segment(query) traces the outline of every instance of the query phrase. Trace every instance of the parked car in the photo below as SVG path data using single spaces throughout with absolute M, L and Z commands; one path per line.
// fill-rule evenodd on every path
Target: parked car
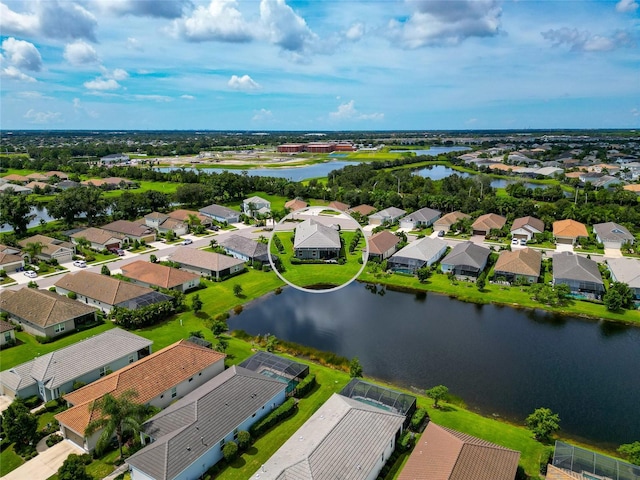
M 437 236 L 440 237 L 444 237 L 445 233 L 445 232 L 441 230 L 440 232 L 439 230 Z
M 520 241 L 520 245 L 522 246 L 526 246 L 527 242 L 525 239 L 521 239 Z
M 214 224 L 211 228 L 211 230 L 215 231 L 219 231 L 219 226 L 215 225 Z
M 35 278 L 38 276 L 36 272 L 32 270 L 26 270 L 28 271 L 24 271 L 24 275 L 28 277 L 29 278 Z
M 74 266 L 80 268 L 84 268 L 87 266 L 86 261 L 82 260 L 77 260 L 73 262 L 73 264 Z
M 516 245 L 515 246 L 519 245 L 519 240 L 517 238 L 513 238 L 515 239 L 512 239 L 512 245 Z
M 119 256 L 124 256 L 125 254 L 124 250 L 115 248 L 111 249 L 109 249 L 110 252 Z
M 185 239 L 179 244 L 184 245 L 189 245 L 193 243 L 194 242 L 190 239 Z

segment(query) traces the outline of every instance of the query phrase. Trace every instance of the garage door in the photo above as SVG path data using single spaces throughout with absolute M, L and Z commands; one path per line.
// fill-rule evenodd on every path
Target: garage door
M 616 241 L 612 241 L 608 242 L 603 242 L 604 248 L 613 249 L 620 249 L 621 247 L 621 243 Z
M 556 241 L 556 243 L 561 244 L 569 244 L 569 245 L 573 244 L 573 240 L 569 238 L 557 238 Z
M 513 236 L 511 237 L 518 239 L 528 239 L 528 236 L 525 234 L 513 234 Z
M 73 431 L 67 428 L 64 428 L 64 432 L 63 432 L 65 437 L 81 448 L 84 448 L 84 438 L 80 435 Z

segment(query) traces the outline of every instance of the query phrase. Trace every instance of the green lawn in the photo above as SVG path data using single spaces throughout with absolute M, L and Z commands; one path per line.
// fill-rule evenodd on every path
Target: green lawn
M 14 449 L 14 445 L 12 444 L 0 453 L 0 476 L 4 476 L 24 463 L 24 460 L 16 453 Z
M 246 194 L 245 199 L 254 196 L 258 196 L 270 202 L 272 211 L 277 210 L 284 210 L 284 204 L 289 200 L 285 197 L 276 195 L 272 195 L 262 191 L 257 191 Z M 242 201 L 238 201 L 226 205 L 227 207 L 232 208 L 236 210 L 241 210 Z

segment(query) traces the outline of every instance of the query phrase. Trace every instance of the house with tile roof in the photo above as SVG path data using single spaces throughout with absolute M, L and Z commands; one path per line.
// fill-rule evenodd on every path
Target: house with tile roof
M 220 280 L 232 275 L 242 272 L 245 268 L 244 261 L 225 255 L 213 252 L 209 252 L 192 248 L 179 247 L 167 257 L 170 261 L 178 263 L 181 269 L 204 276 L 213 278 Z
M 225 443 L 236 440 L 239 431 L 248 431 L 251 426 L 284 402 L 286 395 L 286 383 L 237 366 L 232 366 L 159 413 L 143 424 L 141 437 L 146 446 L 127 459 L 132 480 L 190 480 L 198 478 L 223 458 L 222 451 Z
M 22 185 L 11 183 L 0 183 L 0 193 L 15 194 L 27 195 L 33 193 L 32 189 L 26 187 Z
M 242 210 L 248 217 L 253 217 L 257 214 L 263 215 L 271 212 L 271 205 L 270 201 L 258 196 L 253 196 L 243 200 L 242 206 Z
M 219 246 L 223 248 L 228 255 L 246 262 L 254 262 L 269 263 L 267 247 L 266 244 L 237 234 L 233 234 L 223 239 L 219 242 Z
M 502 229 L 506 222 L 506 218 L 502 216 L 493 213 L 489 213 L 480 216 L 474 221 L 472 225 L 473 235 L 479 235 L 487 237 L 492 229 Z
M 17 271 L 25 265 L 23 257 L 17 254 L 8 253 L 0 252 L 0 270 L 10 273 Z
M 342 212 L 346 212 L 349 208 L 350 207 L 349 205 L 339 201 L 335 200 L 331 202 L 330 202 L 328 206 L 328 207 Z
M 308 203 L 299 198 L 295 198 L 286 202 L 284 205 L 285 209 L 289 210 L 290 211 L 295 211 L 303 209 L 308 207 Z
M 508 449 L 499 445 L 430 422 L 417 443 L 399 475 L 397 480 L 513 480 L 516 475 L 520 456 L 520 452 Z
M 201 277 L 199 274 L 194 273 L 170 267 L 156 263 L 138 260 L 121 267 L 122 275 L 128 278 L 133 284 L 148 287 L 157 287 L 185 292 L 199 286 Z
M 362 204 L 355 207 L 350 208 L 347 212 L 348 213 L 356 213 L 364 217 L 368 216 L 376 211 L 375 207 L 366 204 Z
M 397 235 L 387 230 L 382 230 L 368 238 L 369 254 L 369 259 L 377 260 L 381 261 L 388 258 L 396 252 L 397 244 L 402 240 Z
M 24 184 L 28 183 L 30 179 L 28 177 L 16 174 L 10 174 L 3 177 L 2 178 L 4 181 L 13 183 L 18 184 Z
M 388 265 L 391 270 L 407 273 L 414 273 L 421 268 L 432 265 L 441 259 L 447 250 L 447 244 L 439 238 L 434 238 L 427 237 L 413 241 L 390 257 Z
M 512 238 L 526 240 L 524 241 L 529 241 L 533 239 L 535 234 L 544 232 L 545 226 L 543 221 L 531 216 L 516 218 L 511 227 L 511 232 Z
M 625 257 L 621 258 L 607 258 L 606 263 L 611 274 L 611 281 L 623 283 L 629 286 L 636 299 L 640 300 L 640 260 L 632 258 Z
M 60 180 L 67 180 L 69 177 L 69 175 L 63 172 L 59 171 L 49 171 L 44 173 L 45 177 L 50 180 L 52 177 L 56 177 Z
M 596 262 L 586 257 L 575 254 L 571 252 L 561 252 L 553 255 L 552 263 L 553 267 L 553 285 L 562 284 L 568 285 L 572 294 L 593 296 L 598 299 L 603 295 L 605 290 L 603 280 Z
M 340 235 L 337 229 L 322 224 L 312 219 L 308 219 L 296 225 L 294 240 L 294 254 L 296 258 L 303 259 L 330 259 L 339 257 L 341 246 L 341 242 Z
M 120 233 L 116 233 L 99 228 L 93 227 L 89 227 L 76 232 L 75 232 L 70 235 L 71 242 L 75 245 L 79 245 L 84 238 L 90 245 L 91 250 L 100 251 L 114 249 L 121 249 L 126 235 Z
M 536 283 L 540 276 L 542 256 L 540 251 L 529 248 L 525 248 L 511 251 L 506 250 L 501 252 L 494 268 L 494 280 L 498 280 L 503 279 L 510 283 L 524 280 L 528 283 Z
M 54 283 L 57 294 L 67 295 L 71 292 L 76 293 L 76 300 L 95 307 L 106 313 L 110 312 L 116 306 L 133 310 L 145 306 L 169 300 L 173 298 L 150 288 L 137 285 L 108 276 L 83 270 L 65 275 Z
M 615 222 L 607 222 L 593 225 L 593 230 L 596 236 L 596 240 L 604 245 L 605 248 L 619 249 L 625 244 L 633 245 L 635 242 L 635 238 L 633 234 L 631 234 L 627 228 Z
M 144 217 L 144 224 L 149 227 L 153 228 L 161 234 L 165 234 L 170 231 L 173 231 L 176 236 L 180 236 L 188 233 L 189 229 L 188 225 L 184 222 L 171 217 L 167 214 L 156 212 L 152 212 Z
M 93 323 L 96 319 L 96 309 L 87 305 L 84 305 L 69 298 L 47 290 L 41 290 L 24 287 L 18 290 L 4 290 L 0 292 L 0 311 L 8 314 L 11 321 L 21 326 L 24 331 L 32 335 L 51 338 L 74 331 L 78 326 Z
M 35 189 L 39 189 L 39 193 L 43 193 L 42 190 L 47 190 L 51 191 L 53 188 L 52 186 L 46 183 L 39 181 L 32 181 L 25 185 L 26 188 L 28 188 L 37 193 Z
M 9 344 L 13 344 L 15 341 L 15 326 L 11 323 L 0 319 L 0 346 L 4 346 Z
M 459 278 L 474 280 L 480 275 L 486 266 L 491 251 L 487 248 L 469 241 L 458 243 L 451 251 L 441 262 L 441 269 L 443 273 L 452 273 Z
M 196 218 L 200 221 L 200 224 L 206 227 L 211 226 L 211 218 L 204 215 L 198 212 L 184 209 L 179 209 L 168 213 L 167 215 L 171 218 L 180 221 L 184 223 L 189 224 L 190 218 L 192 216 Z
M 66 263 L 72 261 L 73 255 L 75 255 L 75 247 L 72 243 L 63 241 L 43 235 L 38 234 L 22 240 L 17 243 L 23 250 L 30 243 L 40 243 L 42 247 L 41 253 L 36 256 L 38 258 L 45 261 L 56 260 L 60 263 Z
M 434 222 L 433 227 L 435 231 L 444 231 L 445 233 L 449 232 L 452 226 L 461 220 L 471 218 L 470 216 L 459 211 L 455 211 L 446 214 L 441 217 Z
M 135 241 L 150 243 L 156 240 L 156 233 L 154 229 L 146 225 L 126 220 L 118 220 L 102 226 L 102 229 L 112 233 L 122 235 L 126 241 L 133 243 Z
M 555 221 L 553 224 L 553 233 L 556 243 L 575 245 L 580 238 L 587 238 L 588 236 L 587 228 L 584 224 L 571 219 L 564 219 L 566 220 Z
M 406 214 L 405 210 L 395 207 L 390 207 L 379 211 L 373 214 L 369 215 L 369 225 L 381 225 L 386 223 L 391 224 L 397 221 Z
M 60 424 L 62 436 L 89 452 L 94 450 L 103 430 L 99 430 L 88 438 L 84 433 L 89 423 L 100 418 L 100 411 L 92 407 L 94 402 L 107 394 L 118 397 L 128 390 L 134 390 L 137 394 L 132 400 L 139 405 L 148 405 L 162 409 L 191 392 L 224 371 L 224 363 L 225 355 L 205 347 L 200 346 L 185 340 L 181 340 L 126 366 L 87 385 L 62 396 L 70 408 L 54 416 Z
M 362 480 L 375 479 L 395 449 L 395 440 L 402 431 L 405 417 L 395 412 L 334 393 L 250 478 L 264 480 L 280 480 L 287 479 L 306 480 L 339 479 Z
M 204 215 L 220 223 L 226 223 L 230 224 L 239 222 L 240 212 L 231 209 L 220 205 L 212 204 L 208 206 L 200 209 L 199 212 Z
M 25 398 L 36 394 L 45 401 L 55 399 L 72 390 L 74 382 L 90 383 L 147 355 L 151 352 L 152 341 L 118 328 L 114 328 L 63 348 L 37 357 L 30 361 L 4 371 L 0 372 L 0 393 L 12 398 Z
M 413 230 L 430 226 L 441 217 L 441 213 L 440 211 L 425 207 L 409 214 L 399 220 L 400 228 Z

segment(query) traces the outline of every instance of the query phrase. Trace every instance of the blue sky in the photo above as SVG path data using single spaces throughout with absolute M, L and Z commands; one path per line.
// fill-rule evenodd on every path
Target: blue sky
M 402 129 L 640 128 L 640 11 L 638 0 L 600 1 L 565 0 L 555 1 L 446 0 L 310 1 L 274 0 L 76 0 L 1 0 L 0 5 L 0 126 L 3 130 L 34 129 L 391 130 Z

